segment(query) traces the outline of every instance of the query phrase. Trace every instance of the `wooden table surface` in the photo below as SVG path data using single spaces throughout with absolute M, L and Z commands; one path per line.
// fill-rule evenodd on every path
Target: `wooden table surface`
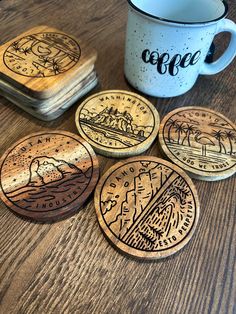
M 236 208 L 235 176 L 219 182 L 203 182 L 194 180 L 201 203 L 200 221 L 195 234 L 189 244 L 177 254 L 167 259 L 156 262 L 143 262 L 128 258 L 118 252 L 108 244 L 99 227 L 96 216 L 92 196 L 80 212 L 69 219 L 53 224 L 35 224 L 18 218 L 1 203 L 0 214 L 0 314 L 18 313 L 164 313 L 236 313 L 236 278 L 235 273 L 236 245 L 235 218 Z M 1 0 L 0 5 L 0 40 L 1 44 L 33 26 L 47 24 L 79 37 L 89 42 L 98 52 L 97 70 L 101 84 L 95 91 L 110 89 L 120 89 L 133 90 L 125 81 L 123 71 L 125 29 L 127 14 L 127 4 L 125 0 L 96 1 L 68 0 Z M 201 76 L 192 90 L 180 97 L 167 99 L 149 98 L 156 107 L 162 117 L 174 108 L 190 105 L 199 105 L 218 110 L 234 121 L 236 120 L 236 74 L 234 61 L 226 70 L 215 76 Z M 54 130 L 65 130 L 77 133 L 74 121 L 76 105 L 55 121 L 48 123 L 36 120 L 0 96 L 0 154 L 21 137 L 37 131 Z M 101 175 L 118 160 L 99 156 Z M 218 55 L 227 47 L 229 35 L 219 35 L 216 40 Z M 230 9 L 229 18 L 236 19 L 236 6 L 233 0 L 228 1 Z M 156 141 L 145 154 L 160 156 Z

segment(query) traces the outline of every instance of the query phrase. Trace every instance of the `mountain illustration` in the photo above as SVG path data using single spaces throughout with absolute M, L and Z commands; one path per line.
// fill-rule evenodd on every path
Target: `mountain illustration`
M 136 225 L 132 226 L 132 232 L 126 238 L 126 242 L 131 246 L 137 247 L 144 250 L 154 250 L 158 249 L 158 241 L 167 238 L 170 234 L 172 230 L 175 230 L 180 227 L 183 223 L 184 219 L 184 215 L 186 214 L 189 203 L 187 202 L 191 197 L 191 193 L 185 181 L 181 177 L 177 177 L 171 184 L 169 187 L 152 206 L 147 206 L 146 210 L 149 214 L 144 216 L 140 223 Z
M 183 222 L 184 216 L 188 209 L 188 202 L 191 198 L 191 193 L 184 179 L 170 169 L 161 165 L 155 167 L 134 177 L 134 188 L 126 192 L 126 197 L 121 206 L 120 211 L 116 217 L 109 225 L 110 229 L 121 239 L 130 246 L 144 250 L 149 250 L 158 249 L 158 241 L 163 238 L 168 237 L 172 229 L 177 229 Z M 161 192 L 161 190 L 164 185 L 167 187 Z
M 72 164 L 66 162 L 62 160 L 56 160 L 55 158 L 49 157 L 37 157 L 32 160 L 30 167 L 30 178 L 29 185 L 32 186 L 39 186 L 47 184 L 52 182 L 61 180 L 70 174 L 81 174 L 82 172 L 81 170 Z
M 117 108 L 111 107 L 107 107 L 97 114 L 91 112 L 84 108 L 81 117 L 81 121 L 84 123 L 96 126 L 96 125 L 112 131 L 120 132 L 121 135 L 125 135 L 130 136 L 135 138 L 139 136 L 143 140 L 151 134 L 153 127 L 151 126 L 143 126 L 135 124 L 132 115 L 126 111 L 120 112 Z M 95 130 L 98 131 L 100 130 Z
M 154 196 L 160 189 L 164 183 L 168 178 L 172 172 L 172 170 L 162 165 L 158 165 L 153 168 L 134 177 L 134 189 L 130 190 L 126 193 L 126 198 L 121 206 L 121 210 L 114 221 L 110 223 L 110 227 L 115 233 L 118 228 L 119 230 L 119 237 L 122 237 L 128 230 L 132 226 L 134 222 L 145 209 L 145 208 Z
M 106 108 L 90 120 L 92 121 L 99 124 L 110 127 L 114 129 L 118 129 L 129 133 L 133 133 L 133 128 L 132 123 L 133 119 L 131 115 L 126 111 L 124 112 L 120 112 L 112 107 L 108 108 L 107 106 Z
M 52 157 L 41 156 L 33 159 L 29 167 L 29 181 L 27 185 L 16 189 L 13 191 L 7 193 L 7 197 L 18 206 L 28 210 L 52 210 L 57 207 L 63 205 L 77 197 L 86 189 L 91 177 L 92 168 L 90 168 L 84 173 L 79 168 L 72 164 L 62 160 L 58 160 Z

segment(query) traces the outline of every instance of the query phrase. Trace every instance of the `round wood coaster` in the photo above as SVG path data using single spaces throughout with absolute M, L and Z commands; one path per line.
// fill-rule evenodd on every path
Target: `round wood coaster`
M 6 206 L 19 215 L 39 221 L 47 222 L 63 218 L 76 212 L 85 201 L 93 190 L 97 182 L 99 174 L 98 161 L 95 154 L 90 145 L 77 135 L 63 131 L 51 131 L 45 132 L 35 133 L 22 139 L 8 149 L 2 157 L 0 163 L 0 175 L 1 197 Z
M 109 91 L 104 91 L 94 95 L 85 100 L 78 108 L 76 115 L 76 125 L 81 136 L 92 145 L 95 151 L 105 156 L 118 157 L 125 157 L 140 154 L 149 148 L 156 137 L 159 129 L 160 120 L 158 112 L 152 104 L 146 99 L 137 94 L 126 91 L 118 90 L 113 90 Z
M 168 162 L 156 157 L 139 156 L 125 160 L 116 164 L 107 171 L 100 180 L 95 191 L 95 206 L 98 219 L 100 225 L 107 238 L 120 250 L 132 256 L 144 259 L 157 259 L 169 256 L 180 250 L 191 238 L 195 230 L 199 216 L 199 203 L 196 190 L 190 178 L 178 167 Z
M 166 115 L 161 123 L 159 137 L 160 146 L 166 156 L 177 165 L 188 171 L 191 176 L 197 179 L 209 181 L 220 180 L 228 177 L 234 174 L 236 170 L 236 126 L 229 120 L 221 114 L 207 108 L 197 107 L 183 107 L 175 110 Z

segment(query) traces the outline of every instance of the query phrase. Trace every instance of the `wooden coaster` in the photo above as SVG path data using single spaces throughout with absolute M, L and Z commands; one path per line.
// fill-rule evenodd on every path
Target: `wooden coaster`
M 41 99 L 50 98 L 66 86 L 78 78 L 88 66 L 94 64 L 97 56 L 95 51 L 73 37 L 58 30 L 47 26 L 38 26 L 20 35 L 14 39 L 0 47 L 0 58 L 4 60 L 0 65 L 0 76 L 2 80 L 8 81 L 17 88 L 29 94 L 33 97 Z
M 93 190 L 97 182 L 99 174 L 98 161 L 95 154 L 89 144 L 75 134 L 63 131 L 52 131 L 46 132 L 35 133 L 22 139 L 8 149 L 2 157 L 0 163 L 0 175 L 1 197 L 6 206 L 21 216 L 38 221 L 49 222 L 64 218 L 77 212 L 80 207 L 86 200 Z
M 149 148 L 156 137 L 159 129 L 160 120 L 158 112 L 152 104 L 146 99 L 137 94 L 126 91 L 117 90 L 99 92 L 85 100 L 78 108 L 75 119 L 77 128 L 81 136 L 92 145 L 95 151 L 105 156 L 118 157 L 125 157 L 140 154 Z
M 27 98 L 27 103 L 23 101 L 18 97 L 12 93 L 7 92 L 6 90 L 2 90 L 0 85 L 0 94 L 19 107 L 33 116 L 41 120 L 46 121 L 50 121 L 55 119 L 62 115 L 65 111 L 77 101 L 84 96 L 89 92 L 96 86 L 98 82 L 97 77 L 94 71 L 81 82 L 75 86 L 72 90 L 69 90 L 64 94 L 59 93 L 53 97 L 47 100 L 38 100 L 31 98 Z
M 161 148 L 166 156 L 177 165 L 188 171 L 191 176 L 197 179 L 209 181 L 221 180 L 233 175 L 236 171 L 236 126 L 228 119 L 221 114 L 207 108 L 197 107 L 183 107 L 175 110 L 169 113 L 163 120 L 160 127 L 159 139 Z
M 178 167 L 168 162 L 158 158 L 149 156 L 140 156 L 125 160 L 116 164 L 105 173 L 98 183 L 95 193 L 95 207 L 99 223 L 103 231 L 112 244 L 125 253 L 138 258 L 147 259 L 157 259 L 166 257 L 172 255 L 186 245 L 191 238 L 195 230 L 199 216 L 199 203 L 196 190 L 190 178 Z

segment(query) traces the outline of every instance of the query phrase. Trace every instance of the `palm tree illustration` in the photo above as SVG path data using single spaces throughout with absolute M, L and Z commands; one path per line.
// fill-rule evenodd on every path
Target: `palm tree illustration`
M 196 134 L 194 138 L 196 142 L 202 145 L 202 156 L 206 156 L 207 149 L 206 148 L 207 145 L 215 146 L 215 144 L 214 143 L 211 135 L 207 133 L 203 133 L 199 130 L 198 130 L 195 132 Z
M 26 48 L 22 48 L 21 51 L 23 53 L 26 55 L 31 53 L 31 48 L 29 47 L 24 47 Z
M 224 136 L 225 134 L 225 138 L 227 138 L 229 142 L 230 146 L 230 150 L 229 154 L 232 155 L 233 151 L 233 146 L 232 141 L 236 140 L 236 134 L 234 133 L 230 130 L 229 131 L 225 131 Z
M 197 128 L 192 125 L 188 124 L 186 124 L 185 129 L 184 127 L 186 134 L 186 135 L 183 140 L 182 143 L 183 146 L 186 139 L 189 147 L 190 145 L 191 147 L 190 139 L 190 135 L 193 134 L 196 129 Z
M 220 130 L 216 131 L 217 130 L 213 130 L 212 135 L 215 136 L 213 137 L 217 139 L 219 147 L 219 153 L 222 153 L 222 149 L 223 147 L 224 151 L 226 155 L 226 149 L 223 143 L 221 142 L 224 140 L 225 136 L 224 132 Z
M 173 126 L 174 128 L 175 124 L 176 126 L 177 120 L 169 119 L 166 124 L 166 126 L 169 126 L 168 131 L 168 142 L 171 142 L 171 130 Z
M 12 44 L 12 48 L 15 52 L 19 52 L 17 51 L 21 52 L 21 48 L 19 46 L 19 42 L 15 42 Z
M 58 62 L 57 60 L 53 59 L 51 63 L 55 76 L 56 75 L 63 72 L 63 65 Z
M 180 124 L 176 122 L 174 127 L 176 131 L 174 132 L 177 133 L 178 133 L 178 138 L 177 143 L 180 144 L 180 138 L 182 133 L 184 133 L 184 129 L 185 131 L 183 123 Z

